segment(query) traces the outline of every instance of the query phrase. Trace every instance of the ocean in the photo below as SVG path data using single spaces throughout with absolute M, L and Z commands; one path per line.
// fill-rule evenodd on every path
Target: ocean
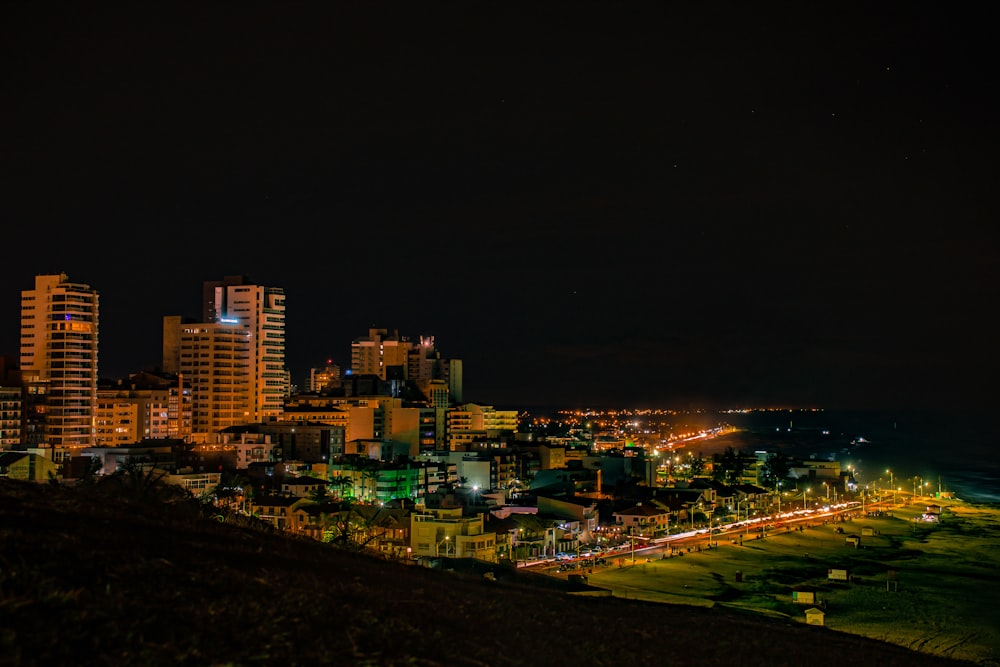
M 987 415 L 974 412 L 914 411 L 776 411 L 727 412 L 720 415 L 720 421 L 753 431 L 757 448 L 773 448 L 793 456 L 841 461 L 842 467 L 853 466 L 857 481 L 862 485 L 877 483 L 880 489 L 888 486 L 891 474 L 893 487 L 913 491 L 915 485 L 924 484 L 922 493 L 947 492 L 966 502 L 1000 506 L 1000 451 L 991 418 Z

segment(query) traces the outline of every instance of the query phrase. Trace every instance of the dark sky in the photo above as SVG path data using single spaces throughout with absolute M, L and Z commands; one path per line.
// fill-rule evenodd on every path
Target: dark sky
M 101 375 L 119 376 L 159 364 L 162 316 L 200 314 L 201 282 L 239 273 L 287 291 L 287 355 L 294 382 L 328 357 L 347 365 L 351 341 L 378 325 L 414 338 L 432 334 L 444 356 L 464 359 L 466 399 L 503 406 L 721 407 L 775 405 L 867 408 L 992 402 L 998 365 L 993 322 L 997 299 L 996 76 L 990 62 L 995 15 L 988 3 L 536 3 L 168 3 L 167 7 L 12 3 L 0 8 L 3 264 L 1 351 L 17 354 L 20 290 L 33 287 L 34 274 L 63 272 L 101 291 Z

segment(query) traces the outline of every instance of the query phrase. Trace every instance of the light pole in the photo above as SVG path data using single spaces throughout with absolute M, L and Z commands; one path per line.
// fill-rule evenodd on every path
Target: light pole
M 810 487 L 807 487 L 804 492 L 803 495 L 803 510 L 807 510 L 807 495 L 810 490 Z
M 440 548 L 441 544 L 446 544 L 445 555 L 447 558 L 448 556 L 450 541 L 450 536 L 445 536 L 442 540 L 437 543 L 436 548 L 436 556 L 440 556 Z

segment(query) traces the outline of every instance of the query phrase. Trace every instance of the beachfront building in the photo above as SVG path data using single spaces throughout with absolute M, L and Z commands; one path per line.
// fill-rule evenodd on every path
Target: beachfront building
M 412 557 L 435 557 L 442 556 L 474 559 L 496 562 L 496 534 L 485 530 L 483 513 L 471 517 L 463 516 L 462 507 L 432 509 L 419 505 L 410 515 L 411 522 L 410 531 Z
M 613 512 L 615 527 L 620 530 L 622 535 L 630 535 L 638 537 L 653 538 L 666 535 L 669 527 L 670 519 L 670 511 L 663 507 L 658 507 L 652 504 L 640 502 L 633 507 Z

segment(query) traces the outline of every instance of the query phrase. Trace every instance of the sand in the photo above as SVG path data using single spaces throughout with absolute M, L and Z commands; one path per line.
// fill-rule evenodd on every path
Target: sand
M 927 653 L 970 661 L 983 665 L 1000 665 L 1000 573 L 1000 508 L 971 505 L 958 500 L 923 498 L 920 502 L 894 508 L 889 516 L 853 518 L 846 522 L 817 523 L 801 531 L 773 532 L 763 539 L 746 533 L 742 545 L 732 543 L 732 536 L 723 537 L 715 548 L 663 559 L 659 554 L 624 559 L 623 566 L 589 572 L 588 584 L 613 590 L 614 596 L 702 606 L 724 605 L 787 618 L 804 623 L 821 624 L 830 629 L 878 639 Z M 939 522 L 920 521 L 929 504 L 941 505 Z M 858 547 L 847 539 L 857 535 Z

